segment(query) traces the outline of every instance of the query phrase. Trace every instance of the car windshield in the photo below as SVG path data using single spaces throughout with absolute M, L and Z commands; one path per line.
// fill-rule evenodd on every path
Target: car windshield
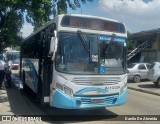
M 79 74 L 120 74 L 125 73 L 124 66 L 124 42 L 117 42 L 115 39 L 112 43 L 110 37 L 101 36 L 97 35 L 93 35 L 82 33 L 80 35 L 77 33 L 61 33 L 63 32 L 59 33 L 59 39 L 58 48 L 56 56 L 56 70 L 62 72 L 66 73 Z
M 134 63 L 130 64 L 129 63 L 128 68 L 135 68 L 133 67 L 137 64 L 132 64 Z

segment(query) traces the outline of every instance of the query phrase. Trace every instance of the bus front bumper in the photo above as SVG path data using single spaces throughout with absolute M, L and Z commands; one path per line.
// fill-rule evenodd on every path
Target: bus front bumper
M 109 95 L 101 97 L 75 97 L 71 98 L 66 95 L 60 91 L 58 90 L 56 90 L 56 91 L 52 97 L 53 97 L 51 102 L 52 106 L 57 107 L 55 108 L 71 109 L 85 109 L 98 108 L 114 106 L 117 106 L 125 104 L 126 100 L 126 95 L 127 97 L 126 92 L 127 88 L 126 87 L 120 97 L 118 94 L 114 95 Z M 94 102 L 93 104 L 93 99 L 95 102 L 98 98 L 98 100 L 103 100 L 103 102 L 101 103 L 96 103 Z

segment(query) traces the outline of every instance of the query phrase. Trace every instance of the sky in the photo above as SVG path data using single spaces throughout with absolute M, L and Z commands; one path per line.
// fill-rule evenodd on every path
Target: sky
M 160 8 L 160 0 L 94 0 L 94 2 L 87 2 L 86 4 L 82 4 L 82 6 L 81 8 L 74 11 L 70 9 L 68 9 L 68 13 L 71 14 L 84 14 L 89 15 L 100 16 L 108 18 L 111 18 L 119 21 L 125 23 L 126 26 L 128 31 L 129 31 L 132 33 L 149 30 L 153 29 L 160 28 L 160 14 L 159 16 Z M 26 37 L 32 32 L 33 32 L 33 28 L 30 24 L 26 23 L 25 23 L 22 30 L 21 31 L 23 32 L 23 36 Z

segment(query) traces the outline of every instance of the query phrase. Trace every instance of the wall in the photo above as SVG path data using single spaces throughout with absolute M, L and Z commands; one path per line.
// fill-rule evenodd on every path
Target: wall
M 144 56 L 144 62 L 151 63 L 157 61 L 157 51 L 153 50 L 146 50 L 141 52 L 141 57 Z M 160 56 L 160 53 L 159 54 Z
M 157 51 L 157 60 L 155 61 L 160 62 L 160 51 Z

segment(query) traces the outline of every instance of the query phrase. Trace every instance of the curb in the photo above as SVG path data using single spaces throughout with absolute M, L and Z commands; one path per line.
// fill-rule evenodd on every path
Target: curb
M 160 93 L 157 93 L 145 90 L 136 88 L 130 87 L 127 88 L 129 89 L 141 92 L 150 94 L 158 96 L 160 96 Z

